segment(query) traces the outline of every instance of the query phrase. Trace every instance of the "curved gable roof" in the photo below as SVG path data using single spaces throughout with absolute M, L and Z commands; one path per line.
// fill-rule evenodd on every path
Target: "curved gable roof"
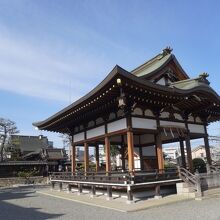
M 171 50 L 167 51 L 169 52 L 164 53 L 165 48 L 163 51 L 164 52 L 159 54 L 150 60 L 139 66 L 130 72 L 133 74 L 138 77 L 144 77 L 145 79 L 149 79 L 153 77 L 156 74 L 170 62 L 173 61 L 182 74 L 183 75 L 183 79 L 189 79 L 189 77 L 182 67 L 179 63 L 174 54 L 171 53 Z

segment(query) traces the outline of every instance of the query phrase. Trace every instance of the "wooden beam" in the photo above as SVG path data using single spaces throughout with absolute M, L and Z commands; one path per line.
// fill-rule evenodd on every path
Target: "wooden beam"
M 110 155 L 110 144 L 109 137 L 107 136 L 105 136 L 105 149 L 106 163 L 106 171 L 107 175 L 111 170 L 111 166 Z
M 89 170 L 89 154 L 88 143 L 86 142 L 84 142 L 84 171 L 86 174 Z

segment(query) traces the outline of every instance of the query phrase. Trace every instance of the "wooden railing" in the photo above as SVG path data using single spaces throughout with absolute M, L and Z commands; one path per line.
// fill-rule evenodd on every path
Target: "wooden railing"
M 75 181 L 88 182 L 109 183 L 122 184 L 133 184 L 138 183 L 149 182 L 174 179 L 178 178 L 178 173 L 177 169 L 168 169 L 164 170 L 149 170 L 147 171 L 121 172 L 116 171 L 108 172 L 58 172 L 50 173 L 50 178 L 52 181 L 59 180 Z
M 127 183 L 129 179 L 129 174 L 127 173 L 121 173 L 107 172 L 109 173 L 101 172 L 97 173 L 93 172 L 85 172 L 87 173 L 81 172 L 73 172 L 75 173 L 69 172 L 57 172 L 55 173 L 51 173 L 50 175 L 50 179 L 53 180 L 61 180 L 86 182 L 90 182 L 107 183 L 119 183 L 124 184 L 126 180 L 126 184 Z

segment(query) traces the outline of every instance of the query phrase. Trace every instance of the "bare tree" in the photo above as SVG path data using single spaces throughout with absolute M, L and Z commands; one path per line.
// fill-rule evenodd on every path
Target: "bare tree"
M 72 141 L 72 136 L 70 134 L 64 133 L 66 134 L 62 134 L 61 133 L 60 138 L 62 138 L 63 143 L 63 147 L 66 151 L 66 153 L 70 156 Z M 67 153 L 68 152 L 70 153 Z
M 18 130 L 15 122 L 8 119 L 2 118 L 0 118 L 0 162 L 2 162 L 4 158 L 4 154 L 6 145 L 8 144 L 9 139 L 12 134 L 15 134 L 19 132 Z

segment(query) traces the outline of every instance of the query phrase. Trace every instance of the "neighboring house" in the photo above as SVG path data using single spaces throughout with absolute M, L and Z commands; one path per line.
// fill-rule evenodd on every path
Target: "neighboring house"
M 201 158 L 206 161 L 206 154 L 205 147 L 204 145 L 200 145 L 198 146 L 192 150 L 192 156 L 193 160 L 195 158 Z M 210 146 L 210 153 L 213 161 L 219 161 L 220 159 L 220 148 L 218 147 Z
M 179 149 L 176 147 L 165 147 L 167 148 L 163 148 L 163 151 L 166 157 L 166 158 L 176 160 L 180 155 Z
M 37 152 L 38 154 L 41 150 L 42 149 L 53 148 L 53 142 L 49 141 L 48 142 L 48 138 L 42 135 L 38 136 L 34 136 L 16 135 L 11 135 L 10 140 L 10 145 L 7 147 L 9 148 L 8 151 L 19 150 L 20 150 L 21 155 L 24 155 L 33 152 Z
M 67 155 L 65 149 L 55 148 L 47 148 L 45 149 L 43 148 L 39 151 L 31 152 L 23 156 L 22 159 L 26 161 L 42 161 L 46 162 L 48 167 L 48 171 L 64 171 L 65 169 L 64 165 L 67 159 Z
M 203 158 L 201 159 L 206 160 L 206 154 L 205 147 L 202 145 L 197 146 L 196 148 L 192 149 L 192 159 L 197 158 Z M 211 148 L 210 146 L 210 150 L 211 152 Z
M 150 146 L 146 147 L 142 147 L 142 151 L 141 153 L 139 148 L 134 148 L 134 167 L 136 170 L 148 170 L 154 169 L 155 166 L 157 166 L 156 159 L 156 154 L 155 147 L 153 146 Z M 122 167 L 122 159 L 121 161 L 122 156 L 120 155 L 119 154 L 116 158 L 116 163 L 117 167 Z M 127 169 L 128 163 L 128 153 L 126 149 L 125 154 L 125 166 Z M 142 162 L 142 164 L 141 164 L 141 160 Z M 142 169 L 141 169 L 141 165 L 142 167 Z M 141 159 L 142 157 L 142 160 Z

